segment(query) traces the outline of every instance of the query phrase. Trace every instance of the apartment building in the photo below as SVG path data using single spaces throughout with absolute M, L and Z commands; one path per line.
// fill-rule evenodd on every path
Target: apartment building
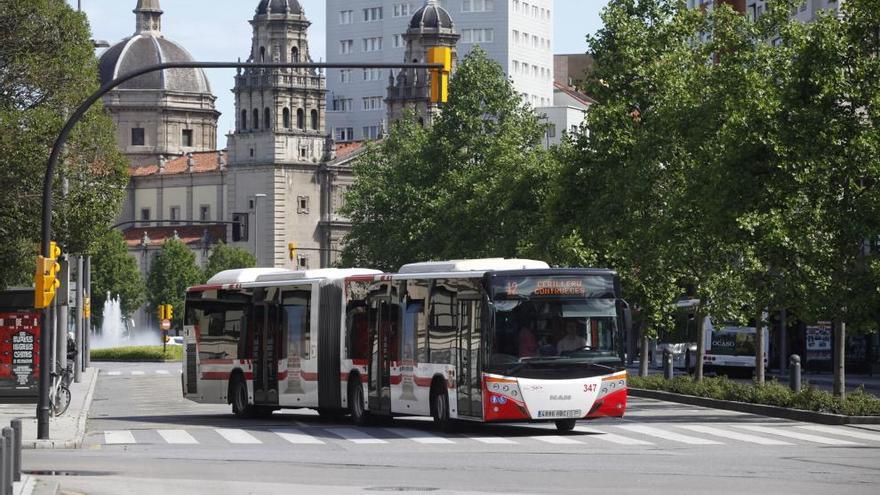
M 767 4 L 767 0 L 688 0 L 688 6 L 692 8 L 711 8 L 713 4 L 720 3 L 725 3 L 729 4 L 738 11 L 748 14 L 751 18 L 755 19 L 759 17 L 765 12 Z M 839 10 L 845 0 L 806 0 L 801 4 L 793 8 L 791 13 L 793 18 L 803 22 L 809 22 L 815 19 L 818 14 L 824 10 Z
M 327 58 L 329 63 L 401 63 L 405 54 L 404 34 L 410 26 L 413 14 L 426 4 L 438 4 L 448 11 L 454 22 L 454 28 L 461 37 L 457 47 L 459 61 L 476 46 L 482 47 L 492 59 L 499 63 L 512 80 L 516 90 L 534 107 L 551 106 L 554 98 L 553 17 L 554 0 L 416 0 L 327 0 Z M 327 72 L 328 108 L 327 118 L 328 126 L 337 141 L 367 140 L 377 138 L 387 126 L 387 110 L 384 102 L 389 84 L 389 70 L 331 70 Z

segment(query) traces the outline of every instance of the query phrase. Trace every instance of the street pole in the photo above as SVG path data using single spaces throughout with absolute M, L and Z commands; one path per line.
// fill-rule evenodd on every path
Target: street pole
M 755 377 L 755 381 L 757 385 L 761 386 L 765 384 L 765 377 L 764 354 L 765 341 L 763 329 L 763 311 L 759 303 L 756 307 L 756 328 Z
M 84 299 L 88 304 L 89 308 L 88 315 L 85 319 L 84 345 L 83 364 L 83 371 L 90 367 L 90 354 L 91 334 L 92 330 L 91 325 L 91 296 L 92 292 L 91 281 L 91 256 L 86 256 L 84 266 L 85 273 L 84 278 L 85 283 L 84 290 Z
M 84 117 L 94 104 L 111 91 L 126 82 L 146 74 L 171 69 L 372 69 L 425 69 L 439 72 L 448 70 L 443 63 L 428 64 L 348 63 L 253 63 L 231 62 L 172 62 L 152 65 L 134 70 L 102 85 L 100 89 L 89 96 L 66 121 L 51 149 L 44 176 L 42 197 L 41 234 L 40 254 L 45 258 L 52 258 L 51 247 L 52 238 L 53 186 L 61 153 L 73 129 Z M 39 368 L 39 395 L 37 403 L 37 433 L 39 439 L 49 439 L 49 399 L 50 371 L 48 359 L 41 354 Z M 40 343 L 50 342 L 49 313 L 48 308 L 41 308 L 40 313 Z M 440 83 L 439 94 L 445 94 L 445 77 L 438 77 Z
M 59 295 L 55 297 L 58 302 L 58 330 L 56 340 L 56 356 L 55 360 L 63 371 L 67 365 L 67 336 L 69 325 L 69 313 L 70 267 L 69 255 L 65 255 L 61 261 L 60 280 Z
M 76 274 L 77 284 L 76 288 L 75 335 L 75 341 L 77 353 L 75 358 L 74 371 L 74 380 L 76 384 L 81 382 L 82 365 L 83 319 L 83 275 L 84 269 L 82 256 L 76 256 L 77 268 Z
M 834 325 L 834 346 L 833 344 L 834 362 L 833 395 L 841 399 L 845 399 L 845 335 L 846 331 L 845 323 L 839 320 L 835 320 Z
M 704 368 L 703 363 L 705 352 L 705 326 L 704 321 L 705 319 L 702 314 L 702 309 L 700 309 L 696 312 L 697 322 L 697 354 L 695 366 L 694 380 L 698 382 L 702 381 Z
M 649 370 L 649 340 L 647 332 L 648 327 L 645 321 L 640 322 L 640 356 L 639 377 L 647 377 Z

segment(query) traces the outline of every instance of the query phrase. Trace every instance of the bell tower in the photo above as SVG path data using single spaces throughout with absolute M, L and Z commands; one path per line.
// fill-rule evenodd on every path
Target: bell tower
M 231 164 L 258 164 L 319 163 L 329 157 L 330 141 L 325 129 L 326 97 L 326 83 L 324 74 L 312 69 L 265 68 L 248 68 L 237 72 L 233 91 L 236 102 L 236 127 L 229 140 Z M 251 51 L 247 60 L 252 63 L 311 62 L 307 33 L 310 24 L 298 0 L 262 0 L 258 6 L 254 18 L 250 21 L 253 31 Z

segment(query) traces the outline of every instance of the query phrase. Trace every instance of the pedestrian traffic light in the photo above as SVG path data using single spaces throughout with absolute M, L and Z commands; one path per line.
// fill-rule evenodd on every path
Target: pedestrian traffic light
M 441 69 L 431 69 L 431 101 L 435 104 L 446 103 L 448 100 L 448 88 L 449 78 L 452 68 L 452 51 L 450 47 L 431 47 L 428 51 L 428 64 L 439 64 L 443 66 Z
M 288 244 L 289 257 L 290 261 L 294 261 L 296 259 L 297 249 L 297 244 L 294 242 L 292 242 Z
M 61 266 L 56 261 L 61 255 L 61 251 L 56 242 L 50 242 L 50 257 L 38 256 L 35 277 L 35 286 L 34 305 L 36 309 L 43 309 L 50 306 L 56 295 L 57 290 L 60 286 L 60 281 L 56 278 Z

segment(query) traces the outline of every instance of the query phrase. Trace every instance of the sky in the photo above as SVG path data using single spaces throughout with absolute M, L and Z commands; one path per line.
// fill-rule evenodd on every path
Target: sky
M 166 37 L 181 44 L 199 61 L 227 61 L 247 58 L 251 41 L 251 27 L 248 22 L 253 16 L 259 0 L 160 0 L 164 13 L 162 20 L 162 31 Z M 583 53 L 587 51 L 586 35 L 594 33 L 601 27 L 600 11 L 609 0 L 555 0 L 555 54 Z M 94 39 L 108 41 L 111 45 L 133 34 L 135 29 L 135 18 L 133 12 L 138 0 L 67 0 L 76 9 L 78 2 L 89 19 Z M 207 72 L 214 95 L 218 97 L 216 107 L 222 114 L 219 125 L 220 136 L 219 145 L 225 143 L 224 135 L 234 128 L 234 101 L 232 93 L 234 70 L 211 70 Z M 326 15 L 325 0 L 299 0 L 312 24 L 308 35 L 312 57 L 316 61 L 324 60 L 326 51 L 325 35 Z

